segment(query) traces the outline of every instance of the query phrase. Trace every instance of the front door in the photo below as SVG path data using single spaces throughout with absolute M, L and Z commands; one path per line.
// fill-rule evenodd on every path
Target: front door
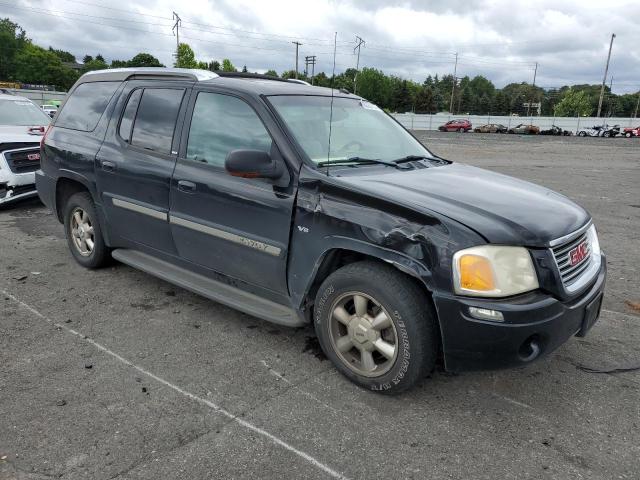
M 175 253 L 168 220 L 170 181 L 177 155 L 173 150 L 174 132 L 185 93 L 184 87 L 162 88 L 131 83 L 125 89 L 116 107 L 116 112 L 123 112 L 114 115 L 105 140 L 96 158 L 96 177 L 104 210 L 107 216 L 110 234 L 115 238 L 120 237 L 129 241 L 168 253 Z
M 171 184 L 170 222 L 174 240 L 180 257 L 228 276 L 286 295 L 286 263 L 294 197 L 289 185 L 258 178 L 250 179 L 234 177 L 225 172 L 224 163 L 227 153 L 236 149 L 254 149 L 268 151 L 274 159 L 284 162 L 279 150 L 267 128 L 252 106 L 239 97 L 220 93 L 201 91 L 192 96 L 188 117 L 180 152 Z

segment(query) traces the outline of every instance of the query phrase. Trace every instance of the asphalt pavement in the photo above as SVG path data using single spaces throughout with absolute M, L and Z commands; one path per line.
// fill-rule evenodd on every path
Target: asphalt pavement
M 317 478 L 512 479 L 637 479 L 640 475 L 640 370 L 600 373 L 588 371 L 640 368 L 640 313 L 633 308 L 640 302 L 640 139 L 582 139 L 418 132 L 418 136 L 439 155 L 543 184 L 583 204 L 593 215 L 610 268 L 602 317 L 585 339 L 574 338 L 547 358 L 522 369 L 449 375 L 437 370 L 416 389 L 394 398 L 359 389 L 341 376 L 321 354 L 311 328 L 289 329 L 272 325 L 207 300 L 124 265 L 89 272 L 76 264 L 68 251 L 61 224 L 35 199 L 0 209 L 0 479 L 185 479 L 244 478 L 313 479 Z

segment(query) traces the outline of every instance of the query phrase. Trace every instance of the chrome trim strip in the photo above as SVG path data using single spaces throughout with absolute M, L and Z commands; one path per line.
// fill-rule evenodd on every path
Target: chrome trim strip
M 588 220 L 590 221 L 582 227 L 575 231 L 562 237 L 552 240 L 546 245 L 549 247 L 554 247 L 562 244 L 569 241 L 585 232 L 590 228 L 592 224 L 592 220 Z
M 150 208 L 116 198 L 112 198 L 112 204 L 117 207 L 118 207 L 149 216 L 160 220 L 167 221 L 167 213 L 163 212 Z
M 183 218 L 170 215 L 169 219 L 170 223 L 187 228 L 219 238 L 251 248 L 255 249 L 273 256 L 280 256 L 281 250 L 279 247 L 245 237 L 226 231 L 191 221 Z

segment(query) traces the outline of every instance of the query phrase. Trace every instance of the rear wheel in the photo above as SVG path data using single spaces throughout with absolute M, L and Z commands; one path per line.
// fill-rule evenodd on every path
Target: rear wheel
M 438 337 L 435 316 L 422 290 L 408 277 L 392 267 L 369 260 L 348 265 L 331 274 L 322 284 L 317 294 L 314 312 L 315 328 L 323 350 L 339 371 L 355 383 L 368 389 L 385 393 L 397 393 L 412 387 L 434 368 L 438 347 Z
M 578 134 L 578 136 L 583 137 L 585 137 L 586 136 L 586 132 L 582 131 L 581 130 Z
M 107 264 L 111 261 L 110 252 L 103 239 L 94 203 L 89 192 L 81 192 L 73 195 L 68 199 L 64 209 L 64 223 L 67 240 L 70 250 L 76 261 L 86 268 L 97 268 Z
M 464 133 L 465 131 L 466 130 L 462 127 L 461 126 L 458 130 L 459 133 Z
M 626 132 L 625 135 L 626 139 L 627 138 L 633 137 L 632 136 L 631 132 Z
M 603 137 L 609 138 L 610 136 L 611 138 L 611 132 L 608 131 L 603 133 Z

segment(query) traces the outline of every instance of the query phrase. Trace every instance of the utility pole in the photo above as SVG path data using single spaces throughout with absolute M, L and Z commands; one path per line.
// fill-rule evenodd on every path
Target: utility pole
M 174 11 L 173 14 L 173 18 L 175 21 L 175 23 L 172 28 L 172 32 L 175 34 L 176 38 L 176 56 L 177 58 L 177 54 L 179 45 L 179 28 L 181 25 L 181 19 L 178 14 Z
M 536 78 L 537 74 L 538 62 L 536 62 L 535 65 L 533 80 L 533 82 L 532 86 L 535 92 L 535 86 Z M 531 101 L 530 99 L 528 106 L 527 107 L 527 116 L 529 116 Z
M 458 58 L 458 54 L 456 51 L 455 56 L 455 60 L 454 71 L 452 89 L 449 112 L 452 114 L 453 105 L 455 88 L 456 84 L 457 66 Z
M 357 36 L 356 37 L 356 41 L 357 45 L 354 48 L 354 53 L 355 53 L 357 49 L 357 55 L 356 74 L 354 80 L 354 95 L 356 94 L 357 90 L 357 78 L 359 71 L 359 62 L 361 46 L 362 46 L 366 43 L 361 37 Z
M 638 112 L 640 105 L 640 89 L 637 95 L 638 95 L 638 99 L 635 110 L 634 117 L 635 118 L 637 118 Z
M 305 56 L 305 75 L 308 76 L 308 68 L 310 64 L 311 66 L 311 83 L 313 86 L 314 82 L 314 75 L 315 69 L 316 57 L 317 56 L 314 55 L 310 56 Z
M 298 48 L 303 44 L 297 41 L 293 41 L 292 43 L 295 44 L 296 48 L 295 61 L 295 78 L 298 79 Z
M 597 117 L 600 117 L 606 81 L 606 77 L 607 77 L 610 60 L 613 42 L 616 36 L 614 32 L 611 37 L 607 60 L 604 73 L 601 89 L 599 100 L 597 113 Z

